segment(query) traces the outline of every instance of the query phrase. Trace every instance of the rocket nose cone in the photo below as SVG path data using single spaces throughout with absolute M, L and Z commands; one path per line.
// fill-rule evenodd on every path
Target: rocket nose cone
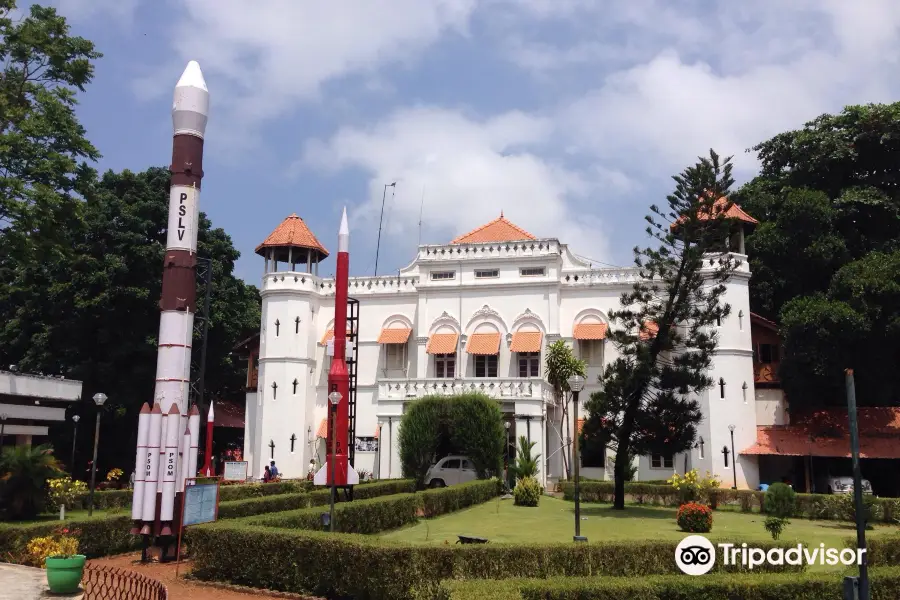
M 348 224 L 346 206 L 343 209 L 341 221 L 340 223 L 339 234 L 344 235 L 349 235 L 349 229 Z
M 193 87 L 201 89 L 208 92 L 207 86 L 198 62 L 192 60 L 187 65 L 184 71 L 176 85 L 176 87 Z

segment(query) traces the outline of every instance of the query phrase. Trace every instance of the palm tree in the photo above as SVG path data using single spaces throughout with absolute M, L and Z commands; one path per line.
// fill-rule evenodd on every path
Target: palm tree
M 531 452 L 536 442 L 529 442 L 525 436 L 520 436 L 517 451 L 517 457 L 514 465 L 509 468 L 511 472 L 517 480 L 526 477 L 535 477 L 537 474 L 538 461 L 540 453 L 532 457 Z
M 36 517 L 45 506 L 48 492 L 47 480 L 63 475 L 63 471 L 59 462 L 53 455 L 53 448 L 49 443 L 34 447 L 26 445 L 4 448 L 0 460 L 0 506 L 4 506 L 8 517 L 15 520 L 30 519 Z

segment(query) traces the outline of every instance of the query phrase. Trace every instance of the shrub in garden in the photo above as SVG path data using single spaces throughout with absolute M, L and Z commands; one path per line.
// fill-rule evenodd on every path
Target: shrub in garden
M 532 450 L 536 442 L 528 442 L 525 435 L 520 436 L 515 463 L 510 467 L 510 471 L 516 479 L 528 477 L 535 477 L 537 473 L 539 454 L 532 457 Z
M 691 502 L 704 501 L 715 510 L 719 498 L 718 491 L 720 487 L 720 482 L 717 476 L 712 475 L 707 470 L 704 478 L 700 478 L 697 469 L 692 469 L 683 476 L 675 474 L 666 482 L 678 491 L 680 498 L 680 504 Z
M 839 519 L 856 522 L 856 508 L 854 494 L 850 493 L 839 496 L 838 506 L 839 504 Z M 867 527 L 871 530 L 871 523 L 875 520 L 876 506 L 876 502 L 873 496 L 863 494 L 863 513 L 862 518 Z
M 515 487 L 513 491 L 514 499 L 514 504 L 518 506 L 535 507 L 539 505 L 540 498 L 543 493 L 543 488 L 535 477 L 529 476 L 518 479 Z
M 676 520 L 682 531 L 694 533 L 706 533 L 711 530 L 713 522 L 712 510 L 707 505 L 691 502 L 680 506 L 677 512 Z
M 795 491 L 789 486 L 783 483 L 774 483 L 766 490 L 764 504 L 765 513 L 770 516 L 765 519 L 764 527 L 776 541 L 779 538 L 785 526 L 791 522 L 787 519 L 793 515 L 797 505 L 797 496 Z
M 78 554 L 79 545 L 77 536 L 80 532 L 66 528 L 61 528 L 47 536 L 35 537 L 28 542 L 23 560 L 24 564 L 44 568 L 46 559 L 50 557 L 70 557 Z
M 15 446 L 3 448 L 0 457 L 0 505 L 12 520 L 33 519 L 45 508 L 48 498 L 48 488 L 46 484 L 48 480 L 60 477 L 63 473 L 59 462 L 53 455 L 52 445 L 46 444 L 36 446 Z
M 47 509 L 50 511 L 58 510 L 60 505 L 64 505 L 68 511 L 80 505 L 82 496 L 88 492 L 88 487 L 85 482 L 77 480 L 73 480 L 69 477 L 63 477 L 48 480 L 49 498 Z

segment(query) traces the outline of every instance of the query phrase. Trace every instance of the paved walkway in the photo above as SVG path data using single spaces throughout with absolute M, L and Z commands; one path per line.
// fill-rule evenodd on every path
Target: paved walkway
M 37 600 L 47 598 L 52 598 L 64 600 L 80 600 L 84 597 L 81 591 L 73 595 L 58 595 L 50 593 L 46 580 L 46 573 L 43 569 L 10 564 L 6 563 L 0 563 L 0 600 Z

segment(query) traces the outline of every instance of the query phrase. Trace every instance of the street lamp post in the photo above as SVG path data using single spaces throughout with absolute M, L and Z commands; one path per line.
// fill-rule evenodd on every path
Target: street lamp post
M 336 452 L 337 448 L 336 415 L 338 405 L 342 398 L 342 394 L 336 390 L 327 395 L 331 405 L 332 423 L 331 434 L 332 432 L 331 473 L 331 490 L 330 501 L 329 524 L 330 532 L 334 533 L 334 511 L 336 492 Z
M 77 435 L 77 428 L 80 417 L 78 414 L 72 416 L 73 424 L 73 440 L 70 467 L 74 478 L 75 472 L 75 455 Z
M 737 455 L 735 454 L 734 437 L 735 425 L 732 424 L 728 427 L 730 431 L 731 439 L 731 451 L 733 466 L 732 464 L 733 476 L 733 485 L 732 489 L 736 490 L 737 488 L 736 470 L 737 462 Z
M 94 494 L 95 490 L 96 470 L 100 424 L 100 420 L 101 414 L 100 410 L 107 399 L 106 393 L 97 393 L 92 397 L 98 408 L 96 419 L 95 435 L 94 444 L 92 465 L 91 474 L 91 482 L 89 500 L 89 516 L 92 516 Z
M 506 486 L 509 487 L 509 459 L 510 461 L 509 452 L 510 438 L 509 440 L 511 423 L 508 420 L 504 425 L 506 432 L 506 447 L 505 451 L 506 457 L 505 480 Z
M 5 433 L 5 423 L 8 417 L 9 416 L 6 413 L 0 414 L 0 451 L 2 451 Z
M 578 417 L 579 393 L 583 389 L 585 382 L 584 378 L 578 374 L 574 374 L 566 380 L 573 395 L 573 418 L 575 429 L 575 435 L 573 451 L 575 498 L 575 532 L 574 541 L 578 542 L 587 541 L 587 537 L 581 536 L 580 527 L 580 467 L 579 444 Z

